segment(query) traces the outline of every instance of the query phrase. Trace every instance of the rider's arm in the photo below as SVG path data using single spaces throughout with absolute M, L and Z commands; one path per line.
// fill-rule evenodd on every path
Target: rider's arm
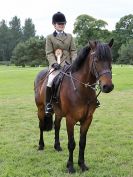
M 54 54 L 54 51 L 51 39 L 50 34 L 48 37 L 47 35 L 46 42 L 46 53 L 47 59 L 49 63 L 50 66 L 55 63 L 57 62 Z
M 70 50 L 70 54 L 72 62 L 76 59 L 77 55 L 76 47 L 74 41 L 73 37 L 72 36 L 71 34 L 71 39 Z

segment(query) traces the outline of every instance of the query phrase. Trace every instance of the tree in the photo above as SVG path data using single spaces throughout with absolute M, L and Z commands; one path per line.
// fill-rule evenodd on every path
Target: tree
M 133 49 L 133 39 L 129 40 L 126 44 L 122 44 L 122 45 L 118 52 L 119 54 L 118 63 L 123 64 L 129 64 L 133 65 L 133 51 L 132 53 Z
M 9 27 L 11 32 L 12 38 L 12 49 L 14 49 L 14 48 L 18 43 L 22 41 L 22 34 L 21 23 L 20 19 L 16 16 L 15 15 L 9 23 Z
M 25 24 L 23 28 L 23 38 L 25 42 L 27 40 L 31 37 L 35 37 L 35 33 L 36 33 L 35 29 L 35 25 L 32 23 L 32 19 L 29 18 L 25 20 Z
M 119 33 L 120 37 L 121 37 L 121 41 L 124 43 L 126 43 L 126 41 L 131 39 L 132 37 L 133 39 L 133 16 L 132 14 L 128 14 L 130 15 L 127 15 L 121 18 L 119 22 L 116 23 L 116 32 Z
M 124 46 L 129 40 L 133 38 L 133 16 L 132 14 L 128 14 L 130 15 L 127 15 L 123 17 L 119 20 L 120 21 L 116 23 L 116 25 L 115 29 L 112 34 L 113 34 L 115 42 L 114 46 L 113 47 L 114 51 L 114 55 L 115 61 L 116 63 L 119 57 L 119 52 L 118 52 L 121 47 L 124 43 Z
M 38 38 L 40 37 L 35 37 L 31 38 L 25 42 L 22 42 L 17 45 L 14 50 L 13 53 L 11 60 L 12 62 L 13 63 L 18 66 L 23 66 L 27 65 L 34 66 L 42 64 L 46 64 L 46 60 L 45 45 L 45 39 L 42 37 Z
M 5 21 L 6 20 L 2 20 L 0 23 L 0 60 L 2 61 L 6 61 L 10 60 L 10 52 L 11 54 L 10 49 L 10 45 L 11 37 L 9 29 Z
M 102 20 L 98 20 L 90 16 L 85 14 L 86 15 L 81 15 L 76 18 L 76 22 L 74 24 L 74 28 L 73 33 L 76 34 L 76 44 L 78 48 L 80 48 L 87 44 L 89 40 L 98 40 L 102 41 L 104 40 L 108 40 L 109 36 L 110 36 L 110 32 L 109 31 L 105 29 L 105 27 L 107 24 L 106 22 Z

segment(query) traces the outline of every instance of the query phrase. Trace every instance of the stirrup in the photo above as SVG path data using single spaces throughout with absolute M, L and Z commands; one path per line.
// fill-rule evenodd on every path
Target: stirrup
M 48 102 L 45 108 L 45 114 L 48 115 L 52 115 L 53 111 L 52 105 L 49 103 Z
M 100 103 L 99 100 L 96 100 L 96 108 L 100 107 Z

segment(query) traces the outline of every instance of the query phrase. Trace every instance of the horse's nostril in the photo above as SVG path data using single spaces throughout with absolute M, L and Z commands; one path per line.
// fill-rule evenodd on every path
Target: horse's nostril
M 102 90 L 103 92 L 108 93 L 112 91 L 114 87 L 113 83 L 112 85 L 108 86 L 109 85 L 103 85 Z
M 103 85 L 103 90 L 107 90 L 108 88 L 108 86 L 107 85 Z

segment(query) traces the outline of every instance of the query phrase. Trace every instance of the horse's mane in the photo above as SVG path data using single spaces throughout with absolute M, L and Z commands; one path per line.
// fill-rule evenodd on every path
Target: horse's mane
M 98 59 L 99 60 L 105 61 L 106 60 L 111 61 L 112 57 L 109 45 L 107 44 L 103 44 L 99 42 L 97 43 L 96 52 L 96 56 Z
M 71 67 L 71 71 L 72 73 L 77 71 L 81 68 L 85 61 L 87 56 L 88 56 L 89 53 L 91 49 L 89 46 L 84 46 L 86 47 L 82 48 L 77 57 L 74 61 Z
M 104 44 L 101 43 L 97 41 L 96 43 L 96 41 L 94 42 L 96 46 L 95 50 L 95 54 L 99 61 L 100 60 L 104 61 L 106 60 L 111 61 L 112 57 L 109 45 L 104 43 Z M 88 45 L 86 46 L 83 48 L 82 48 L 77 57 L 73 63 L 71 67 L 71 71 L 72 73 L 78 71 L 83 65 L 91 49 L 92 48 Z

